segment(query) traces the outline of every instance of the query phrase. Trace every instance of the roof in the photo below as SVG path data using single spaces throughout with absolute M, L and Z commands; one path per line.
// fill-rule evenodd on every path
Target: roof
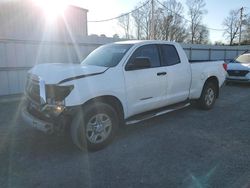
M 68 5 L 68 7 L 75 8 L 76 9 L 80 9 L 84 11 L 88 12 L 88 9 L 83 8 L 75 5 Z
M 154 43 L 163 44 L 176 44 L 176 42 L 173 42 L 161 40 L 126 40 L 128 41 L 124 41 L 114 42 L 117 44 L 156 44 Z

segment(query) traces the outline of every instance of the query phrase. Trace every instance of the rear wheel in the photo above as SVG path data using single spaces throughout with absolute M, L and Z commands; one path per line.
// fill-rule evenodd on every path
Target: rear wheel
M 111 142 L 117 130 L 118 124 L 118 117 L 116 111 L 109 104 L 98 102 L 84 108 L 81 112 L 80 110 L 73 120 L 71 128 L 71 133 L 72 139 L 74 143 L 78 148 L 82 150 L 86 148 L 90 150 L 97 150 L 101 149 Z
M 215 102 L 217 95 L 216 87 L 214 83 L 213 82 L 210 82 L 206 83 L 203 89 L 200 99 L 198 101 L 200 107 L 205 110 L 208 110 L 212 108 Z

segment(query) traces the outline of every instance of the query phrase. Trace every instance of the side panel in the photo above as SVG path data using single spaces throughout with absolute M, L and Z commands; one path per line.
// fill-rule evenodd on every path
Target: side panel
M 133 51 L 130 58 L 126 63 L 128 66 L 133 65 L 134 61 L 138 58 L 142 58 L 148 59 L 149 63 L 149 67 L 143 68 L 138 67 L 136 70 L 126 70 L 126 66 L 125 64 L 123 70 L 126 87 L 127 103 L 128 107 L 129 115 L 133 115 L 150 110 L 158 108 L 162 106 L 162 98 L 165 93 L 164 82 L 166 82 L 166 72 L 164 72 L 164 68 L 160 66 L 160 61 L 159 52 L 158 48 L 156 44 L 149 44 L 140 46 Z
M 164 79 L 167 77 L 163 76 L 157 76 L 158 71 L 159 72 L 163 72 L 162 67 L 156 67 L 158 68 L 153 68 L 145 69 L 130 71 L 125 71 L 124 74 L 126 86 L 127 96 L 129 115 L 133 115 L 150 110 L 158 108 L 162 106 L 162 97 L 164 96 L 165 92 L 165 88 L 163 83 L 167 81 Z
M 107 95 L 112 96 L 113 96 L 119 99 L 122 104 L 124 110 L 125 118 L 127 115 L 127 110 L 126 99 L 124 82 L 123 75 L 119 68 L 111 68 L 104 73 L 99 75 L 87 77 L 86 78 L 78 79 L 65 83 L 65 85 L 74 85 L 74 89 L 72 91 L 69 96 L 66 97 L 65 102 L 66 106 L 74 106 L 83 104 L 89 100 L 98 97 Z
M 200 97 L 205 81 L 210 77 L 214 76 L 218 79 L 219 83 L 219 87 L 221 87 L 225 80 L 226 76 L 226 72 L 223 68 L 222 64 L 225 63 L 222 61 L 213 61 L 209 62 L 197 63 L 191 64 L 192 78 L 192 82 L 190 90 L 190 99 L 197 99 Z
M 162 60 L 162 65 L 168 65 L 164 67 L 166 70 L 167 74 L 166 78 L 166 82 L 164 84 L 164 88 L 166 89 L 166 93 L 163 97 L 163 101 L 165 105 L 169 105 L 184 101 L 185 100 L 189 98 L 189 93 L 191 82 L 191 69 L 185 53 L 180 45 L 176 44 L 172 46 L 175 46 L 176 52 L 173 47 L 172 49 L 168 47 L 164 49 L 165 45 L 160 45 L 162 49 L 162 54 L 161 52 Z M 178 61 L 180 62 L 176 64 L 175 62 L 179 62 Z
M 185 100 L 189 98 L 189 94 L 191 78 L 191 74 L 190 67 L 189 65 L 182 62 L 182 63 L 167 67 L 167 81 L 165 84 L 166 89 L 167 91 L 165 96 L 164 97 L 164 98 L 168 105 L 180 102 Z

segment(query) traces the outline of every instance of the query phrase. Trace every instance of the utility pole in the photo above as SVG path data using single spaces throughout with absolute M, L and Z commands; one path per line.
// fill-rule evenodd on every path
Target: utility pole
M 151 41 L 153 39 L 155 39 L 155 18 L 154 11 L 155 13 L 154 8 L 154 0 L 151 0 L 151 15 L 152 13 L 151 18 L 151 30 L 150 37 Z
M 239 25 L 240 23 L 239 27 L 239 31 L 240 29 L 239 34 L 239 44 L 238 45 L 242 44 L 241 43 L 241 39 L 242 29 L 242 24 L 243 12 L 243 8 L 244 10 L 243 6 L 240 10 L 240 21 Z

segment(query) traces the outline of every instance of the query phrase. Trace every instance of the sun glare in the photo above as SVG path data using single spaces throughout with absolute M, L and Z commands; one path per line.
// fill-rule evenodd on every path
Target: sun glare
M 41 7 L 44 12 L 45 15 L 47 20 L 50 22 L 52 22 L 57 18 L 61 16 L 63 16 L 63 14 L 68 4 L 66 1 L 67 0 L 33 0 L 37 5 Z

